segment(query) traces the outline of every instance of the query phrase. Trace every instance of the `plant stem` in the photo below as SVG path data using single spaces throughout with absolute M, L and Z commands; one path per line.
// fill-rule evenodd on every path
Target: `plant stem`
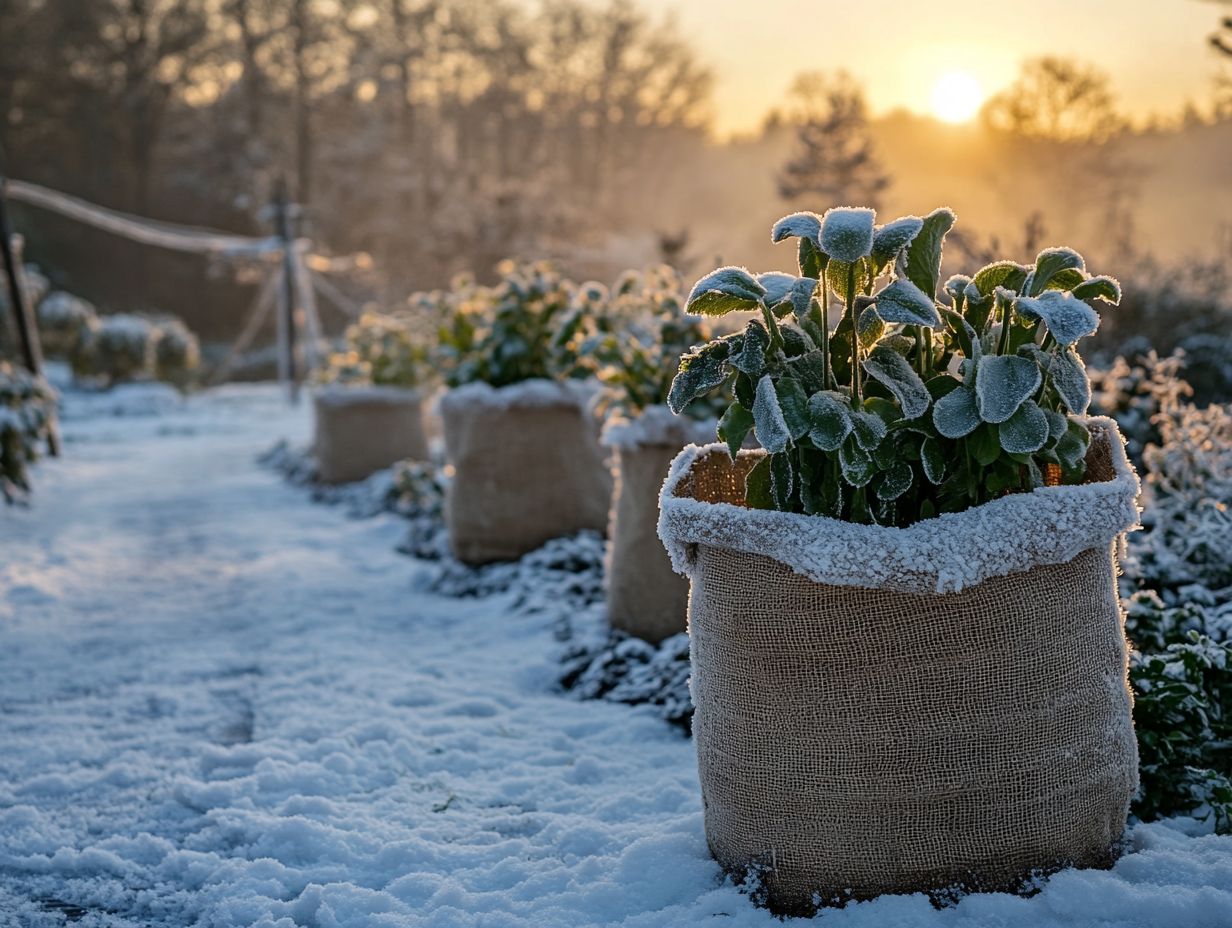
M 915 335 L 918 373 L 923 377 L 927 372 L 931 358 L 926 358 L 925 354 L 926 350 L 925 326 L 915 326 Z
M 1010 332 L 1013 314 L 1012 307 L 1012 301 L 1008 300 L 1003 300 L 1002 323 L 1002 329 L 1000 335 L 1000 339 L 997 353 L 1003 355 L 1009 352 L 1010 338 Z
M 824 389 L 833 389 L 833 374 L 830 354 L 829 311 L 829 291 L 823 271 L 821 283 L 822 296 L 819 310 L 815 298 L 810 307 L 810 313 L 821 332 L 821 348 L 823 355 L 823 381 Z
M 850 323 L 852 343 L 852 387 L 853 407 L 858 410 L 862 409 L 862 398 L 860 360 L 860 345 L 855 306 L 855 276 L 856 262 L 851 262 L 848 268 L 846 288 L 846 311 Z

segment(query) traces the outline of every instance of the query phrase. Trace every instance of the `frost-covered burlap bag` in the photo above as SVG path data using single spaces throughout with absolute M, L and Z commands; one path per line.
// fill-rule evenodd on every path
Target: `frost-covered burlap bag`
M 613 481 L 599 439 L 597 424 L 589 408 L 595 387 L 575 381 L 530 380 L 498 389 L 478 382 L 449 391 L 440 401 L 448 461 L 454 467 L 446 498 L 446 517 L 452 551 L 458 560 L 474 564 L 518 558 L 553 538 L 587 529 L 605 531 Z
M 657 533 L 660 491 L 671 463 L 684 445 L 713 437 L 716 424 L 675 416 L 664 407 L 652 407 L 634 420 L 615 419 L 604 430 L 603 443 L 613 451 L 615 484 L 609 528 L 610 540 L 606 576 L 609 622 L 613 627 L 655 644 L 685 630 L 689 587 L 688 581 L 675 572 Z
M 403 459 L 427 460 L 430 455 L 423 428 L 421 396 L 417 391 L 383 386 L 329 386 L 314 394 L 315 430 L 314 447 L 319 481 L 332 484 L 360 480 Z
M 743 452 L 733 463 L 723 446 L 690 447 L 678 456 L 662 492 L 659 531 L 677 569 L 691 578 L 690 625 L 696 739 L 708 842 L 717 860 L 730 872 L 761 871 L 773 909 L 807 913 L 818 902 L 955 886 L 981 890 L 1014 888 L 1030 872 L 1064 866 L 1107 866 L 1115 857 L 1137 781 L 1137 756 L 1127 679 L 1127 650 L 1115 584 L 1114 543 L 1136 523 L 1138 483 L 1112 420 L 1093 419 L 1086 485 L 1040 488 L 900 529 L 844 523 L 820 517 L 742 508 L 744 476 L 761 452 Z

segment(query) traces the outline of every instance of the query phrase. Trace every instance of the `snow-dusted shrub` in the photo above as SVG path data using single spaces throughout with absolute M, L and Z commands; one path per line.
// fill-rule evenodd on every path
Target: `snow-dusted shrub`
M 1092 385 L 1091 412 L 1115 418 L 1126 440 L 1128 452 L 1136 465 L 1141 466 L 1143 452 L 1148 444 L 1160 442 L 1156 418 L 1165 408 L 1174 408 L 1182 399 L 1192 395 L 1192 389 L 1180 375 L 1185 361 L 1179 352 L 1163 359 L 1153 350 L 1128 360 L 1119 356 L 1106 369 L 1089 368 Z
M 133 314 L 117 314 L 100 317 L 97 325 L 90 330 L 90 336 L 73 356 L 73 369 L 78 376 L 99 378 L 109 384 L 150 377 L 153 373 L 155 328 L 147 318 Z
M 1075 344 L 1099 327 L 1095 301 L 1118 302 L 1121 288 L 1113 278 L 1088 276 L 1082 257 L 1069 248 L 1046 248 L 1030 266 L 1004 260 L 944 283 L 949 306 L 937 302 L 943 241 L 956 218 L 948 208 L 876 226 L 872 209 L 838 208 L 824 214 L 795 213 L 774 224 L 772 239 L 798 238 L 799 274 L 752 274 L 740 267 L 722 267 L 697 281 L 686 309 L 706 316 L 746 310 L 758 313 L 743 330 L 684 354 L 668 400 L 673 411 L 682 412 L 698 399 L 732 380 L 736 397 L 720 421 L 719 434 L 734 454 L 751 430 L 768 453 L 748 475 L 747 506 L 824 515 L 860 523 L 903 525 L 1058 481 L 1082 481 L 1090 435 L 1080 419 L 1090 404 L 1090 386 Z M 831 295 L 842 301 L 842 318 L 831 333 Z
M 362 313 L 359 320 L 346 329 L 344 350 L 331 355 L 322 379 L 326 382 L 345 384 L 364 384 L 402 388 L 416 388 L 430 378 L 430 347 L 416 330 L 415 320 L 407 314 L 368 312 Z
M 191 382 L 200 363 L 200 350 L 198 338 L 180 319 L 166 318 L 154 321 L 154 372 L 157 379 L 184 388 Z
M 42 347 L 47 357 L 71 359 L 80 351 L 89 340 L 93 329 L 98 323 L 98 317 L 93 305 L 64 291 L 56 291 L 49 294 L 39 303 L 36 311 Z
M 42 378 L 35 377 L 6 362 L 0 361 L 0 493 L 8 503 L 20 498 L 29 491 L 28 465 L 38 457 L 40 445 L 47 440 L 49 430 L 53 425 L 56 406 L 56 393 Z

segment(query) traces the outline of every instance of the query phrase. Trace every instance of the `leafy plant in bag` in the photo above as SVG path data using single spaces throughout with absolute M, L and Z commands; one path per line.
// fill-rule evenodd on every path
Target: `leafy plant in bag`
M 365 384 L 413 389 L 430 379 L 430 351 L 426 342 L 418 335 L 413 319 L 403 314 L 364 312 L 358 322 L 346 328 L 346 350 L 332 354 L 322 378 L 327 382 Z
M 829 516 L 859 523 L 906 525 L 942 512 L 960 511 L 1003 495 L 1044 485 L 1048 477 L 1073 483 L 1083 478 L 1089 434 L 1080 419 L 1090 403 L 1090 386 L 1075 344 L 1099 326 L 1093 302 L 1118 303 L 1121 289 L 1113 278 L 1088 276 L 1082 257 L 1068 248 L 1045 249 L 1031 266 L 1001 260 L 966 276 L 941 281 L 942 244 L 956 217 L 945 207 L 922 217 L 909 216 L 878 226 L 872 209 L 834 208 L 822 216 L 801 211 L 774 224 L 772 240 L 797 239 L 798 273 L 753 274 L 741 267 L 722 267 L 696 282 L 685 310 L 705 316 L 753 312 L 743 330 L 711 341 L 683 355 L 669 394 L 669 406 L 678 413 L 730 381 L 735 397 L 720 421 L 718 435 L 734 454 L 751 431 L 767 453 L 746 478 L 748 506 Z

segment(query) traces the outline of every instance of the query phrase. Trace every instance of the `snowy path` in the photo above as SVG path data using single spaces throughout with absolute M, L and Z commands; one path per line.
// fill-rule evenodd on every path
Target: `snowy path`
M 353 521 L 257 467 L 253 458 L 277 437 L 304 438 L 306 414 L 288 412 L 268 388 L 220 391 L 158 417 L 71 420 L 65 459 L 40 465 L 33 508 L 0 514 L 0 925 L 217 926 L 629 926 L 778 924 L 723 881 L 705 849 L 692 745 L 650 714 L 607 703 L 577 703 L 550 692 L 554 645 L 546 618 L 512 614 L 505 599 L 447 600 L 413 590 L 414 572 L 433 569 L 394 553 L 403 528 L 393 517 Z M 1192 838 L 1158 824 L 1134 831 L 1138 849 L 1110 873 L 1062 873 L 1035 899 L 981 895 L 939 912 L 922 897 L 887 898 L 823 916 L 835 925 L 1053 925 L 1232 926 L 1232 838 Z

